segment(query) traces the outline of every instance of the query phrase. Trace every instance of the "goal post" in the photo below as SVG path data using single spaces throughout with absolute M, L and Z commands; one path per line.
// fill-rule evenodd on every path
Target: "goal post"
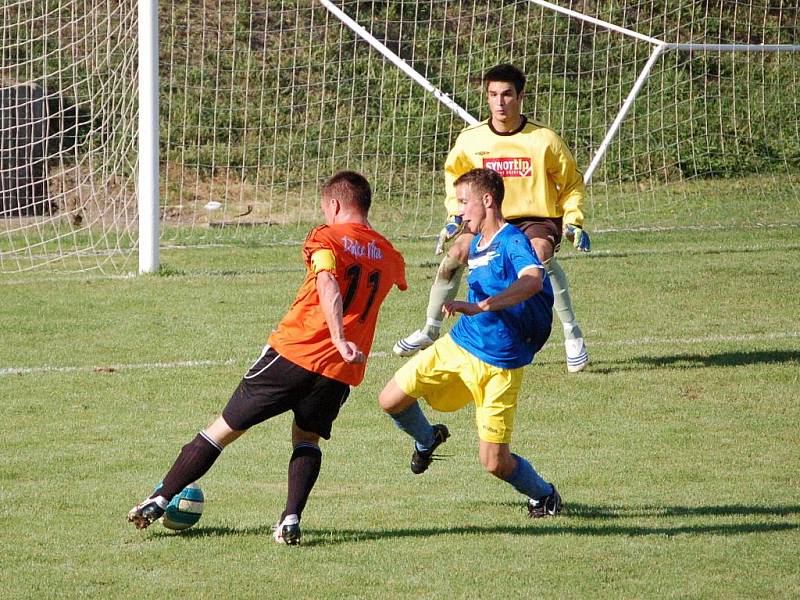
M 151 273 L 157 271 L 159 264 L 159 87 L 159 67 L 158 0 L 138 0 L 138 52 L 139 66 L 138 71 L 139 87 L 138 92 L 139 106 L 138 157 L 139 172 L 138 178 L 139 240 L 138 244 L 139 264 L 139 273 Z

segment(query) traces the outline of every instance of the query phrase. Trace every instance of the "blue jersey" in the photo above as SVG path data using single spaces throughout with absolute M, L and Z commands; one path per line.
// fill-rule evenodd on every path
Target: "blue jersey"
M 483 361 L 496 367 L 510 369 L 522 367 L 532 362 L 534 355 L 544 344 L 549 336 L 552 322 L 553 291 L 547 275 L 543 273 L 543 290 L 523 302 L 499 311 L 484 312 L 471 316 L 462 315 L 450 332 L 451 337 L 460 346 Z M 479 248 L 483 236 L 477 235 L 471 245 L 469 255 L 468 302 L 476 303 L 501 292 L 518 280 L 522 271 L 532 268 L 544 268 L 533 250 L 527 237 L 513 225 L 505 224 L 483 248 Z

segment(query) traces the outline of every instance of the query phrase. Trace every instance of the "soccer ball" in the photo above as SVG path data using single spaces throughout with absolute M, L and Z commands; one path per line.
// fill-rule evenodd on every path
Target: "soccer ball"
M 204 495 L 202 490 L 197 483 L 192 483 L 183 489 L 178 495 L 174 496 L 168 505 L 161 519 L 163 526 L 169 529 L 178 531 L 188 529 L 197 523 L 200 519 L 204 506 Z

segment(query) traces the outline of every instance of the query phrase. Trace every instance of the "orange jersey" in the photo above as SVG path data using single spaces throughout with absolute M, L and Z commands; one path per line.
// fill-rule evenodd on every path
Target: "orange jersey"
M 302 251 L 307 270 L 305 278 L 290 309 L 269 337 L 268 343 L 287 359 L 311 371 L 350 385 L 358 385 L 364 377 L 366 364 L 345 363 L 332 341 L 316 287 L 316 277 L 311 257 L 320 250 L 332 251 L 335 261 L 335 270 L 331 270 L 339 286 L 343 308 L 343 324 L 346 339 L 355 343 L 368 356 L 372 344 L 379 310 L 383 301 L 394 285 L 403 290 L 407 289 L 404 258 L 382 235 L 367 226 L 354 223 L 317 226 L 308 235 Z

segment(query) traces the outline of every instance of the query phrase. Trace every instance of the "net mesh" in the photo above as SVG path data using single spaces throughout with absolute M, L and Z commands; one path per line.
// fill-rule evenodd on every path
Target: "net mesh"
M 17 271 L 48 265 L 58 268 L 84 269 L 103 268 L 114 272 L 124 267 L 135 243 L 136 200 L 135 187 L 136 143 L 136 2 L 101 2 L 84 0 L 51 2 L 32 1 L 6 2 L 0 8 L 0 46 L 3 58 L 0 66 L 0 271 Z

